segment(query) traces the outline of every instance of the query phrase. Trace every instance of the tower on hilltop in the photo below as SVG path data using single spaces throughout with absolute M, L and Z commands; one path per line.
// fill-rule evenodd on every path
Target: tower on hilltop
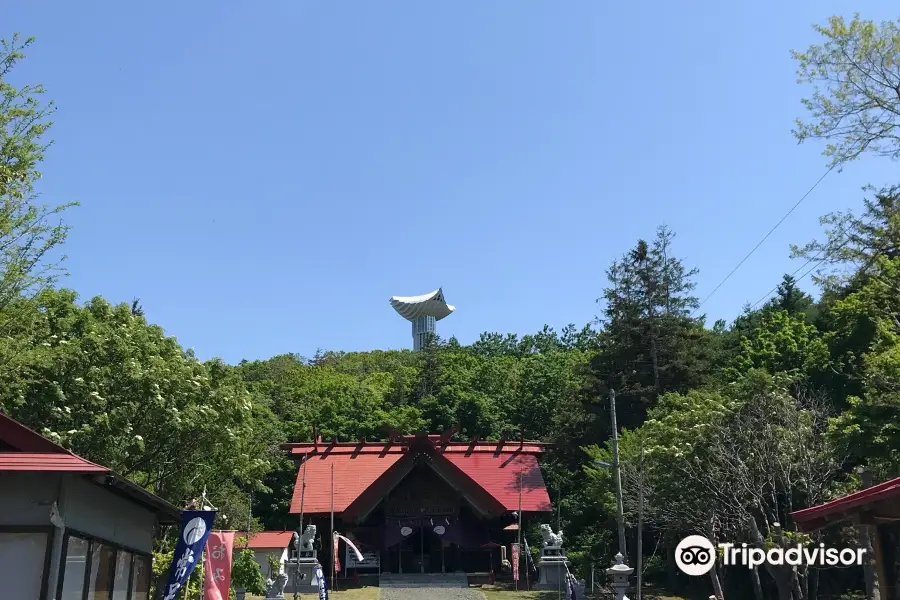
M 409 297 L 394 296 L 390 298 L 391 305 L 401 316 L 412 323 L 412 332 L 415 352 L 422 349 L 428 336 L 435 333 L 435 323 L 448 316 L 455 311 L 455 307 L 447 304 L 441 288 L 427 294 Z

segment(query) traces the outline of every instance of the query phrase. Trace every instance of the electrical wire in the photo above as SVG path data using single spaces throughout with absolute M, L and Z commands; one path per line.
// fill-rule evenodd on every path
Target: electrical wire
M 751 250 L 700 303 L 691 315 L 696 313 L 734 274 L 755 252 L 771 235 L 819 185 L 831 171 L 835 170 L 836 164 L 829 168 L 785 214 L 781 218 Z

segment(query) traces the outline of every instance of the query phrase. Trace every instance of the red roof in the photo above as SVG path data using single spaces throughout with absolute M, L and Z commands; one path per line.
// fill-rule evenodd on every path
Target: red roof
M 293 533 L 292 531 L 264 531 L 252 535 L 249 540 L 248 544 L 248 548 L 262 549 L 279 548 L 287 548 L 290 543 Z
M 141 487 L 118 475 L 108 468 L 91 462 L 58 445 L 4 414 L 0 412 L 0 472 L 62 472 L 95 475 L 90 479 L 98 485 L 104 486 L 115 493 L 123 495 L 135 503 L 147 507 L 155 512 L 161 524 L 177 524 L 181 518 L 181 511 L 166 501 L 148 492 Z
M 12 450 L 0 450 L 0 471 L 27 471 L 99 473 L 111 473 L 109 469 L 86 460 L 47 439 L 4 414 L 0 413 L 0 440 L 4 445 L 12 448 Z
M 830 523 L 841 521 L 850 518 L 864 508 L 869 509 L 876 514 L 881 509 L 891 509 L 892 516 L 897 509 L 897 501 L 900 497 L 900 478 L 896 478 L 860 491 L 838 498 L 820 505 L 790 513 L 799 529 L 803 531 L 811 531 L 822 527 Z
M 326 513 L 331 512 L 331 487 L 332 465 L 334 470 L 334 513 L 342 513 L 396 463 L 410 452 L 410 446 L 415 439 L 411 436 L 392 442 L 289 444 L 283 446 L 295 457 L 308 456 L 299 469 L 289 512 L 296 514 L 301 512 L 301 483 L 305 463 L 306 473 L 306 489 L 303 501 L 303 512 L 307 514 Z M 447 460 L 508 511 L 519 510 L 519 476 L 522 472 L 522 512 L 550 512 L 551 505 L 538 462 L 538 457 L 543 451 L 543 444 L 535 442 L 510 442 L 502 445 L 498 442 L 450 442 L 441 444 L 440 436 L 419 437 L 420 447 Z
M 0 452 L 0 471 L 45 471 L 58 472 L 62 471 L 86 473 L 109 473 L 109 469 L 92 463 L 73 454 L 49 453 Z

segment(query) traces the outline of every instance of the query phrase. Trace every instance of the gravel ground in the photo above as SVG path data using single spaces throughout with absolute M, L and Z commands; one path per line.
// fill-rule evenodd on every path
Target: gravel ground
M 380 600 L 485 600 L 484 595 L 476 589 L 466 588 L 431 587 L 391 587 L 391 588 L 380 588 Z

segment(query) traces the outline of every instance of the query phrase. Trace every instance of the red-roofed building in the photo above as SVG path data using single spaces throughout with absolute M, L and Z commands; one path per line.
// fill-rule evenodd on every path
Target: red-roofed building
M 148 600 L 151 577 L 152 541 L 158 525 L 177 525 L 182 514 L 178 509 L 114 473 L 109 469 L 86 460 L 45 438 L 0 412 L 0 583 L 2 598 L 81 600 L 100 596 L 133 600 Z
M 255 561 L 259 566 L 261 572 L 266 579 L 275 579 L 277 575 L 270 566 L 270 559 L 279 563 L 286 561 L 289 556 L 289 547 L 294 531 L 264 531 L 253 534 L 248 540 L 247 547 L 253 551 Z M 293 587 L 289 585 L 284 591 L 293 592 Z
M 356 541 L 367 560 L 359 564 L 352 554 L 342 553 L 340 563 L 364 573 L 486 572 L 492 568 L 500 572 L 500 554 L 489 549 L 515 540 L 516 532 L 508 527 L 517 522 L 520 509 L 524 519 L 551 512 L 551 502 L 538 464 L 545 444 L 525 441 L 451 441 L 454 429 L 442 435 L 393 436 L 390 442 L 322 442 L 283 445 L 300 466 L 289 512 L 303 516 L 304 524 L 315 523 L 322 540 L 327 540 L 333 511 L 336 530 Z M 330 544 L 321 543 L 322 552 L 330 554 Z
M 879 592 L 881 600 L 900 600 L 900 478 L 896 478 L 816 506 L 790 513 L 792 518 L 800 531 L 809 532 L 840 523 L 849 523 L 868 526 L 869 535 L 873 552 Z

